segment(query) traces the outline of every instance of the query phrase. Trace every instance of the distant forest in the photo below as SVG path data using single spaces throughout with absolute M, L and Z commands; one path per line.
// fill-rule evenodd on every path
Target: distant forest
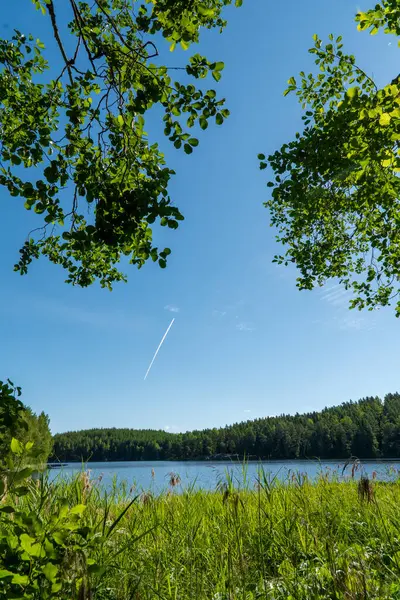
M 400 458 L 400 393 L 386 395 L 383 401 L 377 397 L 368 397 L 355 402 L 350 401 L 338 406 L 327 408 L 319 412 L 262 418 L 235 424 L 229 426 L 177 434 L 154 430 L 121 429 L 117 428 L 85 430 L 54 435 L 53 460 L 70 461 L 90 460 L 95 461 L 139 460 L 186 460 L 223 458 L 234 455 L 241 457 L 268 459 L 291 459 L 302 458 L 341 459 L 353 456 L 360 458 Z

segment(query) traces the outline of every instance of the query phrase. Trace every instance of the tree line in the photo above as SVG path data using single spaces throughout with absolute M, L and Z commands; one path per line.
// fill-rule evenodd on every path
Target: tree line
M 163 431 L 110 428 L 85 430 L 55 434 L 52 460 L 71 461 L 91 460 L 96 461 L 133 460 L 184 460 L 225 458 L 231 456 L 266 459 L 294 459 L 301 458 L 342 459 L 354 456 L 361 458 L 394 458 L 400 456 L 400 393 L 387 394 L 383 401 L 378 397 L 366 397 L 356 402 L 350 401 L 340 405 L 309 413 L 262 418 L 238 423 L 221 428 L 215 428 L 176 434 Z

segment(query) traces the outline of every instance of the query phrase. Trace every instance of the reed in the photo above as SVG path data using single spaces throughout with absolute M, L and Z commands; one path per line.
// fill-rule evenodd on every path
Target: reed
M 400 598 L 400 483 L 396 480 L 389 483 L 361 479 L 342 482 L 324 475 L 314 482 L 294 472 L 282 483 L 261 470 L 256 485 L 248 480 L 243 486 L 228 474 L 215 491 L 201 491 L 192 486 L 183 490 L 178 473 L 172 473 L 168 487 L 159 495 L 150 490 L 133 490 L 116 482 L 107 492 L 99 480 L 92 480 L 89 474 L 83 474 L 73 479 L 51 482 L 44 476 L 32 486 L 29 493 L 18 498 L 18 510 L 40 515 L 43 522 L 49 522 L 60 506 L 85 505 L 79 528 L 87 532 L 87 545 L 80 545 L 81 560 L 97 567 L 87 568 L 83 579 L 71 548 L 69 577 L 73 577 L 75 569 L 80 582 L 76 598 L 106 600 L 251 600 L 261 598 L 280 600 Z M 55 593 L 54 598 L 65 598 Z

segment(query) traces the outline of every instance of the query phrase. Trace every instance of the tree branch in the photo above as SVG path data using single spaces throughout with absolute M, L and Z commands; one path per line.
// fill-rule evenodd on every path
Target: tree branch
M 60 51 L 68 71 L 70 82 L 72 86 L 74 82 L 71 67 L 72 61 L 68 59 L 59 34 L 53 2 L 53 0 L 50 0 L 48 4 L 48 9 L 51 20 L 52 25 L 55 38 L 59 47 Z

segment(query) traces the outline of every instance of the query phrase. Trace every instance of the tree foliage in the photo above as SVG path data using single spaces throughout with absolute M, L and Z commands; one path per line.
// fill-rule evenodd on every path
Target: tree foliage
M 221 11 L 234 0 L 149 0 L 143 3 L 132 0 L 96 0 L 90 2 L 67 0 L 62 8 L 69 13 L 69 23 L 59 19 L 57 13 L 60 7 L 55 0 L 31 0 L 47 20 L 61 59 L 49 63 L 45 45 L 33 35 L 15 31 L 11 39 L 0 39 L 0 184 L 8 189 L 11 196 L 22 198 L 26 209 L 34 211 L 42 219 L 23 245 L 15 269 L 24 275 L 32 260 L 42 255 L 68 271 L 68 282 L 86 287 L 97 279 L 103 287 L 111 288 L 113 282 L 126 279 L 116 265 L 123 256 L 139 268 L 150 258 L 164 268 L 170 248 L 158 249 L 152 242 L 152 224 L 156 222 L 175 230 L 183 217 L 168 195 L 168 183 L 174 173 L 166 164 L 157 142 L 150 140 L 145 130 L 145 117 L 149 111 L 162 122 L 165 135 L 175 147 L 191 155 L 199 140 L 190 132 L 194 129 L 207 129 L 211 120 L 220 125 L 229 114 L 224 98 L 218 98 L 214 89 L 209 89 L 201 82 L 210 74 L 216 82 L 220 80 L 224 64 L 193 53 L 186 65 L 169 67 L 170 59 L 163 61 L 160 55 L 166 43 L 171 52 L 178 46 L 184 50 L 197 43 L 202 29 L 223 29 L 226 24 Z
M 285 94 L 295 92 L 302 106 L 304 130 L 270 156 L 259 155 L 261 170 L 270 165 L 275 179 L 267 184 L 272 190 L 272 196 L 266 203 L 271 215 L 271 224 L 278 228 L 277 240 L 285 246 L 285 253 L 275 257 L 274 261 L 283 264 L 295 263 L 301 273 L 296 283 L 300 289 L 311 289 L 331 278 L 337 278 L 346 288 L 353 291 L 352 307 L 371 309 L 389 304 L 399 294 L 400 262 L 400 77 L 396 76 L 391 82 L 380 89 L 372 78 L 357 65 L 355 57 L 344 52 L 341 36 L 335 39 L 332 34 L 326 46 L 316 34 L 311 50 L 320 73 L 300 74 L 300 79 L 291 78 Z M 359 30 L 369 29 L 373 35 L 382 27 L 385 33 L 400 36 L 400 5 L 394 0 L 384 0 L 372 10 L 356 15 Z M 400 300 L 396 306 L 396 315 L 400 316 Z
M 40 465 L 45 464 L 51 452 L 53 443 L 49 425 L 49 417 L 43 412 L 37 415 L 28 407 L 23 404 L 20 399 L 21 392 L 20 388 L 15 388 L 11 381 L 4 382 L 0 381 L 0 480 L 2 468 L 10 468 L 13 456 L 11 445 L 12 439 L 20 448 L 25 448 L 27 443 L 31 451 L 24 454 L 29 464 Z
M 400 394 L 388 394 L 383 401 L 376 397 L 365 398 L 357 402 L 350 402 L 318 412 L 265 418 L 239 423 L 219 429 L 215 428 L 178 434 L 163 431 L 124 429 L 94 429 L 54 435 L 54 458 L 65 461 L 98 460 L 181 460 L 219 458 L 235 455 L 241 457 L 271 459 L 321 458 L 344 459 L 354 456 L 361 458 L 400 457 Z

